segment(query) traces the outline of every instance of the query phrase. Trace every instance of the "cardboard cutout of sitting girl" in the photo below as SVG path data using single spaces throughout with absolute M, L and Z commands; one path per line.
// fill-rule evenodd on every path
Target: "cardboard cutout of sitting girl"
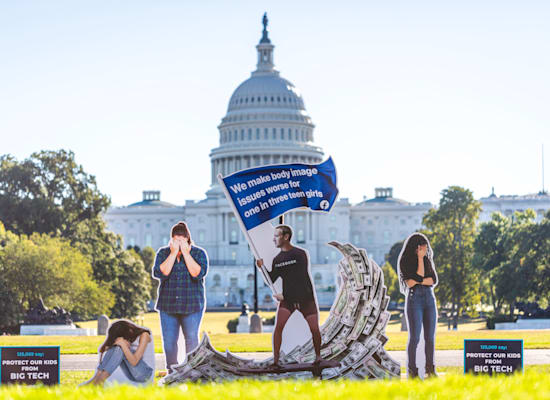
M 93 378 L 83 384 L 103 385 L 110 377 L 109 381 L 135 384 L 144 383 L 151 380 L 154 370 L 154 349 L 151 331 L 146 328 L 138 326 L 127 320 L 118 320 L 109 327 L 106 339 L 99 349 L 100 359 L 96 372 Z
M 402 249 L 398 258 L 399 284 L 401 293 L 405 295 L 405 310 L 408 332 L 407 357 L 408 361 L 408 378 L 424 377 L 424 371 L 428 377 L 436 375 L 434 363 L 435 335 L 437 323 L 437 307 L 433 289 L 437 284 L 438 280 L 433 259 L 433 251 L 426 236 L 417 232 L 410 235 L 405 241 Z M 424 354 L 417 350 L 421 341 L 421 334 L 423 330 Z

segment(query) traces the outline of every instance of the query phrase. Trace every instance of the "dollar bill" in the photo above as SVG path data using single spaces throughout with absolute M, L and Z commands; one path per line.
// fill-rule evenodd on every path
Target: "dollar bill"
M 314 351 L 312 351 L 299 356 L 298 359 L 299 363 L 312 363 L 315 361 L 316 357 Z
M 348 300 L 341 320 L 342 324 L 353 327 L 355 323 L 355 314 L 361 297 L 361 293 L 353 291 L 348 294 Z
M 400 375 L 400 364 L 389 356 L 385 349 L 379 348 L 375 353 L 380 359 L 380 365 L 388 371 L 394 376 L 399 377 Z
M 343 379 L 352 380 L 357 380 L 357 376 L 355 374 L 353 369 L 348 369 L 346 373 L 342 374 L 341 378 Z
M 373 330 L 379 316 L 379 309 L 375 309 L 373 306 L 372 313 L 367 317 L 367 322 L 364 329 L 362 333 L 365 335 L 369 336 Z
M 351 255 L 347 257 L 346 258 L 346 259 L 348 267 L 348 273 L 351 272 L 352 279 L 351 280 L 351 284 L 353 289 L 358 291 L 363 289 L 364 287 L 363 277 L 363 273 L 360 272 L 357 265 L 354 261 L 353 257 Z
M 309 340 L 301 346 L 299 355 L 300 354 L 301 355 L 315 351 L 314 350 L 314 348 L 312 340 L 311 339 Z
M 363 249 L 359 249 L 359 252 L 363 260 L 363 264 L 365 265 L 366 269 L 366 271 L 364 275 L 364 282 L 366 286 L 372 286 L 373 276 L 373 270 L 372 263 L 371 263 L 365 250 Z
M 280 362 L 284 364 L 299 362 L 298 361 L 296 357 L 300 354 L 300 346 L 295 346 L 288 354 L 281 356 L 280 357 Z
M 384 332 L 386 328 L 386 326 L 391 316 L 390 312 L 386 311 L 385 311 L 380 314 L 380 315 L 375 325 L 374 331 L 378 333 L 379 332 Z
M 341 342 L 335 341 L 330 344 L 330 345 L 326 347 L 321 349 L 321 354 L 322 358 L 328 360 L 333 359 L 340 355 L 342 353 L 347 350 L 348 346 L 345 343 Z
M 341 260 L 339 263 L 340 271 L 342 271 L 342 275 L 346 278 L 345 279 L 346 286 L 350 285 L 353 289 L 354 285 L 353 280 L 354 280 L 354 276 L 350 265 L 347 261 L 348 260 Z
M 214 355 L 214 353 L 209 349 L 205 347 L 199 347 L 198 351 L 193 353 L 193 354 L 188 356 L 187 365 L 188 365 L 192 368 L 195 368 L 203 363 L 210 357 Z
M 327 368 L 322 371 L 322 380 L 329 380 L 339 378 L 339 368 Z
M 386 286 L 381 285 L 381 281 L 379 281 L 377 287 L 376 285 L 376 290 L 373 298 L 371 302 L 374 308 L 379 309 L 381 308 L 383 298 L 385 295 L 385 291 L 388 290 L 384 287 Z
M 347 302 L 348 294 L 348 289 L 347 291 L 345 287 L 341 287 L 339 291 L 331 309 L 330 315 L 333 315 L 338 316 L 342 314 L 345 308 Z
M 358 378 L 363 379 L 368 379 L 373 378 L 370 371 L 367 367 L 367 366 L 363 364 L 358 368 L 354 370 L 354 373 Z
M 362 273 L 367 273 L 367 267 L 365 261 L 362 256 L 361 253 L 361 249 L 356 248 L 354 245 L 350 244 L 345 244 L 344 247 L 352 258 L 357 267 L 359 272 Z
M 331 320 L 331 321 L 329 325 L 324 325 L 322 330 L 321 331 L 322 343 L 324 344 L 328 344 L 338 333 L 342 328 L 343 325 L 340 321 L 340 317 L 336 317 Z
M 391 376 L 389 372 L 384 369 L 381 364 L 378 363 L 374 358 L 370 357 L 366 360 L 365 365 L 366 367 L 369 371 L 372 376 L 379 379 L 387 378 Z
M 373 280 L 372 285 L 373 287 L 377 287 L 379 283 L 380 279 L 380 278 L 383 274 L 381 268 L 379 267 L 372 261 L 373 265 Z M 378 290 L 378 289 L 379 288 L 375 289 Z
M 344 325 L 343 325 L 338 334 L 334 337 L 333 341 L 338 342 L 342 342 L 347 343 L 350 341 L 349 336 L 350 331 L 351 333 L 352 327 Z
M 350 331 L 349 338 L 351 340 L 357 340 L 364 330 L 367 323 L 368 317 L 369 316 L 363 313 L 359 313 L 359 314 L 351 332 Z
M 349 367 L 354 368 L 360 364 L 367 355 L 367 349 L 364 345 L 359 342 L 353 342 L 349 349 L 349 352 L 341 361 L 342 366 L 346 366 Z
M 254 360 L 245 359 L 235 355 L 228 350 L 226 350 L 225 354 L 222 354 L 222 357 L 226 359 L 228 364 L 235 366 L 237 368 L 245 368 L 250 367 L 254 364 Z
M 368 356 L 372 356 L 382 345 L 381 341 L 379 340 L 375 337 L 369 337 L 367 341 L 365 342 L 364 347 L 366 348 L 367 354 Z

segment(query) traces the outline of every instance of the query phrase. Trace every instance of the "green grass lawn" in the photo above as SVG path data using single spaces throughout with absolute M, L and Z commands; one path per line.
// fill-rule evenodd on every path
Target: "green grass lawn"
M 436 335 L 436 350 L 462 350 L 464 339 L 524 339 L 524 349 L 550 349 L 550 335 L 547 330 L 538 330 L 526 331 L 522 330 L 510 331 L 486 330 L 482 321 L 460 324 L 458 331 L 448 331 L 445 323 L 439 323 Z M 253 334 L 228 334 L 226 326 L 228 320 L 237 317 L 239 313 L 228 313 L 217 312 L 213 313 L 206 313 L 200 330 L 208 332 L 213 345 L 220 351 L 227 349 L 233 352 L 242 352 L 271 351 L 271 333 Z M 81 337 L 61 336 L 0 336 L 0 345 L 61 345 L 61 354 L 94 354 L 104 340 L 104 336 Z M 405 350 L 407 339 L 407 332 L 400 332 L 400 321 L 391 321 L 387 327 L 388 343 L 384 346 L 388 350 Z M 158 313 L 149 313 L 144 315 L 144 320 L 143 324 L 152 330 L 155 341 L 155 351 L 161 354 L 162 350 L 161 334 Z M 97 321 L 89 321 L 78 324 L 83 327 L 97 327 Z M 263 312 L 259 315 L 267 318 L 273 316 L 273 312 Z M 328 316 L 328 312 L 321 312 L 321 324 Z
M 290 398 L 297 399 L 328 399 L 332 400 L 360 398 L 395 399 L 474 399 L 478 400 L 511 399 L 550 399 L 550 375 L 548 371 L 533 368 L 513 376 L 490 377 L 486 376 L 466 376 L 460 373 L 447 372 L 439 378 L 425 381 L 413 380 L 369 381 L 351 381 L 321 382 L 312 380 L 302 381 L 289 380 L 280 382 L 246 380 L 222 383 L 194 384 L 183 384 L 168 388 L 152 386 L 144 388 L 138 388 L 126 386 L 103 388 L 88 387 L 75 389 L 76 382 L 70 382 L 67 374 L 61 376 L 67 380 L 61 386 L 51 387 L 0 387 L 0 398 L 12 400 L 27 399 L 38 399 L 45 400 L 61 398 L 66 399 L 118 399 L 125 398 L 134 400 L 175 399 L 209 400 L 216 399 L 274 399 L 278 400 Z M 78 376 L 78 382 L 86 378 L 86 376 Z

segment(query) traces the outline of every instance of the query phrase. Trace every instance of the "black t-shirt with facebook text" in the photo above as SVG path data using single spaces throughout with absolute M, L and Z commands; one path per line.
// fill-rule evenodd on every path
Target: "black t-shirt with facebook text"
M 288 251 L 282 251 L 274 258 L 271 272 L 268 272 L 273 283 L 280 276 L 283 281 L 283 296 L 285 301 L 292 303 L 314 300 L 313 289 L 310 277 L 308 271 L 308 259 L 307 254 L 302 248 L 294 247 Z

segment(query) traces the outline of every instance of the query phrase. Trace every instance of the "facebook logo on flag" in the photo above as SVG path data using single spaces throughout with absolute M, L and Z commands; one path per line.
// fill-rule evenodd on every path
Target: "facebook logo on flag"
M 289 164 L 265 166 L 237 172 L 222 179 L 226 194 L 233 203 L 245 227 L 249 230 L 290 210 L 300 207 L 307 207 L 313 210 L 329 212 L 335 202 L 338 192 L 336 184 L 336 170 L 333 162 L 331 158 L 320 164 Z

